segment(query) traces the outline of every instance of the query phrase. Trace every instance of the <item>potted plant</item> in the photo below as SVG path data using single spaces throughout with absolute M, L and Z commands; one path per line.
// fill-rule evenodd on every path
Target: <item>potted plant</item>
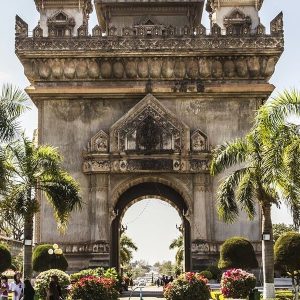
M 245 271 L 241 269 L 230 269 L 223 273 L 221 281 L 221 291 L 224 297 L 224 298 L 239 299 L 247 299 L 250 293 L 255 287 L 256 283 L 256 279 L 254 275 Z
M 187 299 L 192 300 L 206 300 L 210 299 L 210 290 L 208 284 L 207 286 L 208 281 L 206 278 L 198 273 L 188 272 L 189 273 L 184 273 L 180 275 L 177 279 L 167 285 L 164 289 L 164 297 L 168 300 L 183 300 Z

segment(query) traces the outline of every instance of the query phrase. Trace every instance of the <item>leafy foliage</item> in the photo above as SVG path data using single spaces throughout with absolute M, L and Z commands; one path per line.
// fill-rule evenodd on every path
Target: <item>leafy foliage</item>
M 220 281 L 222 274 L 222 272 L 218 267 L 214 265 L 211 265 L 207 267 L 206 270 L 210 272 L 211 272 L 212 276 L 212 279 L 219 281 Z
M 120 238 L 120 261 L 122 266 L 125 266 L 129 264 L 133 257 L 133 251 L 137 251 L 138 249 L 132 239 L 123 233 Z
M 56 149 L 48 145 L 37 146 L 25 136 L 21 136 L 20 139 L 9 144 L 5 148 L 5 167 L 7 171 L 7 184 L 5 190 L 2 190 L 3 199 L 11 204 L 15 213 L 24 218 L 24 231 L 27 235 L 26 238 L 32 240 L 33 228 L 32 229 L 33 216 L 39 210 L 38 193 L 44 192 L 50 204 L 52 205 L 59 229 L 63 230 L 66 228 L 69 215 L 75 209 L 81 207 L 81 198 L 79 195 L 79 187 L 75 180 L 62 168 L 62 158 Z M 32 251 L 25 247 L 24 250 L 24 257 L 29 257 Z M 30 276 L 31 271 L 26 263 L 25 276 Z
M 213 275 L 210 271 L 206 270 L 202 271 L 199 273 L 199 274 L 204 277 L 208 280 L 209 280 L 213 279 Z
M 5 271 L 9 268 L 10 268 L 12 261 L 11 255 L 9 250 L 7 246 L 3 244 L 0 244 L 0 273 Z
M 293 285 L 300 285 L 300 234 L 296 232 L 288 232 L 281 235 L 276 242 L 274 247 L 275 257 L 275 266 L 279 269 L 286 272 L 287 275 L 292 278 Z
M 206 300 L 210 299 L 210 292 L 209 288 L 207 284 L 208 282 L 206 278 L 197 273 L 188 272 L 181 275 L 175 280 L 167 285 L 164 290 L 164 297 L 168 300 L 180 300 L 184 299 L 195 300 Z
M 53 249 L 53 246 L 49 244 L 42 244 L 44 245 L 40 245 L 36 246 L 33 252 L 32 262 L 33 264 L 33 270 L 37 272 L 41 272 L 46 271 L 50 269 L 56 269 L 64 271 L 68 269 L 68 263 L 64 255 L 64 254 L 57 255 L 55 254 L 50 255 L 48 252 L 49 249 Z
M 278 223 L 280 224 L 273 224 L 273 240 L 276 242 L 281 235 L 288 232 L 295 231 L 295 229 L 293 225 L 289 225 L 282 223 Z
M 3 85 L 2 90 L 0 97 L 0 141 L 5 142 L 9 141 L 15 136 L 19 129 L 19 125 L 18 120 L 19 116 L 27 109 L 26 103 L 29 99 L 26 93 L 22 90 L 11 85 Z
M 249 269 L 258 267 L 258 261 L 257 261 L 254 249 L 251 243 L 247 239 L 240 237 L 235 237 L 228 239 L 222 244 L 220 252 L 220 258 L 218 266 L 221 269 L 238 268 Z
M 77 281 L 81 279 L 82 278 L 92 276 L 96 277 L 100 277 L 103 276 L 104 273 L 104 269 L 100 267 L 93 269 L 86 269 L 76 273 L 71 274 L 70 277 L 71 281 Z
M 184 259 L 184 246 L 183 235 L 181 235 L 176 239 L 174 239 L 171 243 L 169 247 L 170 250 L 175 249 L 177 249 L 176 256 L 176 262 L 177 266 L 181 267 Z
M 104 300 L 117 300 L 119 295 L 117 290 L 115 288 L 116 283 L 114 279 L 107 278 L 101 277 L 96 277 L 91 276 L 82 278 L 77 282 L 72 285 L 70 293 L 70 299 L 74 299 L 89 300 L 93 299 Z
M 54 269 L 52 269 L 41 273 L 36 277 L 35 284 L 35 289 L 38 297 L 42 299 L 46 299 L 46 290 L 48 289 L 51 277 L 51 276 L 55 275 L 58 277 L 58 281 L 60 285 L 62 288 L 62 293 L 64 297 L 67 295 L 67 291 L 64 288 L 70 284 L 70 279 L 69 275 L 64 272 L 60 270 Z
M 248 273 L 240 269 L 231 269 L 223 273 L 221 281 L 221 291 L 223 295 L 225 298 L 244 299 L 248 297 L 250 293 L 255 287 L 256 283 L 256 279 L 254 275 L 250 273 Z

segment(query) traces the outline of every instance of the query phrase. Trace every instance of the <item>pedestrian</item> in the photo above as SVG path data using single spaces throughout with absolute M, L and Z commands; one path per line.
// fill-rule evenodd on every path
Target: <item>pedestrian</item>
M 13 300 L 21 300 L 23 297 L 24 289 L 24 285 L 20 278 L 22 278 L 21 273 L 17 272 L 14 276 L 13 279 L 14 279 L 12 283 L 10 284 L 9 289 L 13 294 Z
M 169 281 L 170 282 L 172 283 L 174 280 L 173 276 L 170 276 Z
M 1 300 L 7 300 L 8 298 L 9 287 L 8 282 L 8 278 L 6 276 L 2 276 L 1 279 L 1 283 L 0 296 Z
M 35 291 L 31 284 L 30 280 L 26 279 L 25 281 L 24 279 L 24 295 L 23 300 L 34 300 L 35 292 Z
M 47 296 L 47 300 L 58 300 L 60 299 L 59 294 L 56 283 L 55 281 L 51 280 L 48 287 Z

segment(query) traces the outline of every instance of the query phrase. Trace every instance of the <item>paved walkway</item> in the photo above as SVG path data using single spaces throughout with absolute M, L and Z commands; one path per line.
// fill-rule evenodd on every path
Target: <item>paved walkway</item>
M 164 299 L 162 294 L 163 292 L 163 288 L 161 287 L 158 288 L 153 286 L 146 286 L 148 287 L 143 287 L 142 292 L 143 290 L 143 299 L 151 300 L 158 299 Z M 130 289 L 128 292 L 124 292 L 119 299 L 126 299 L 135 300 L 139 300 L 140 298 L 140 294 L 139 296 L 140 290 L 138 287 L 137 289 L 135 289 L 133 293 L 132 292 Z M 130 298 L 130 295 L 132 294 L 132 297 Z

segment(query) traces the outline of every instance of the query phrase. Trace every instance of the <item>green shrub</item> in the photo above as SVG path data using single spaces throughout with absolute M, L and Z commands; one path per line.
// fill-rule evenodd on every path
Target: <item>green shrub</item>
M 58 278 L 59 283 L 62 288 L 63 298 L 67 295 L 66 289 L 64 288 L 70 284 L 70 279 L 69 275 L 62 271 L 57 269 L 52 269 L 47 271 L 46 271 L 39 274 L 36 278 L 35 285 L 35 289 L 38 297 L 44 299 L 46 298 L 46 291 L 48 287 L 50 282 L 51 276 L 56 275 Z
M 208 279 L 209 280 L 213 279 L 213 276 L 211 272 L 207 270 L 200 272 L 199 274 Z
M 67 270 L 68 266 L 68 263 L 64 255 L 62 254 L 59 255 L 53 254 L 52 255 L 48 253 L 49 249 L 53 249 L 53 245 L 48 244 L 44 244 L 42 245 L 38 245 L 38 246 L 34 248 L 32 260 L 33 268 L 33 270 L 37 272 L 41 272 L 46 271 L 50 269 L 58 269 L 63 271 Z
M 82 278 L 78 281 L 72 285 L 70 292 L 70 298 L 75 300 L 79 299 L 84 300 L 117 300 L 119 294 L 117 290 L 115 289 L 116 283 L 114 279 L 99 277 L 90 276 Z
M 7 246 L 3 244 L 0 244 L 0 273 L 4 272 L 5 271 L 10 268 L 11 264 L 12 264 L 12 260 L 10 252 Z
M 207 279 L 202 276 L 198 273 L 187 272 L 181 275 L 175 280 L 167 285 L 164 290 L 164 297 L 168 300 L 181 300 L 185 299 L 192 300 L 206 300 L 210 299 L 210 292 L 209 288 L 207 284 L 208 283 Z
M 218 267 L 214 265 L 209 265 L 211 266 L 208 266 L 206 270 L 211 272 L 212 276 L 212 279 L 219 281 L 221 280 L 222 272 Z
M 254 249 L 251 243 L 247 239 L 240 237 L 234 237 L 229 239 L 228 239 L 222 244 L 220 252 L 220 259 L 218 265 L 219 268 L 221 269 L 238 268 L 247 269 L 258 268 L 258 261 L 257 261 Z
M 100 277 L 103 276 L 104 272 L 104 269 L 99 267 L 100 268 L 90 269 L 86 269 L 76 273 L 71 274 L 70 277 L 71 281 L 77 281 L 81 279 L 82 278 L 90 276 Z

